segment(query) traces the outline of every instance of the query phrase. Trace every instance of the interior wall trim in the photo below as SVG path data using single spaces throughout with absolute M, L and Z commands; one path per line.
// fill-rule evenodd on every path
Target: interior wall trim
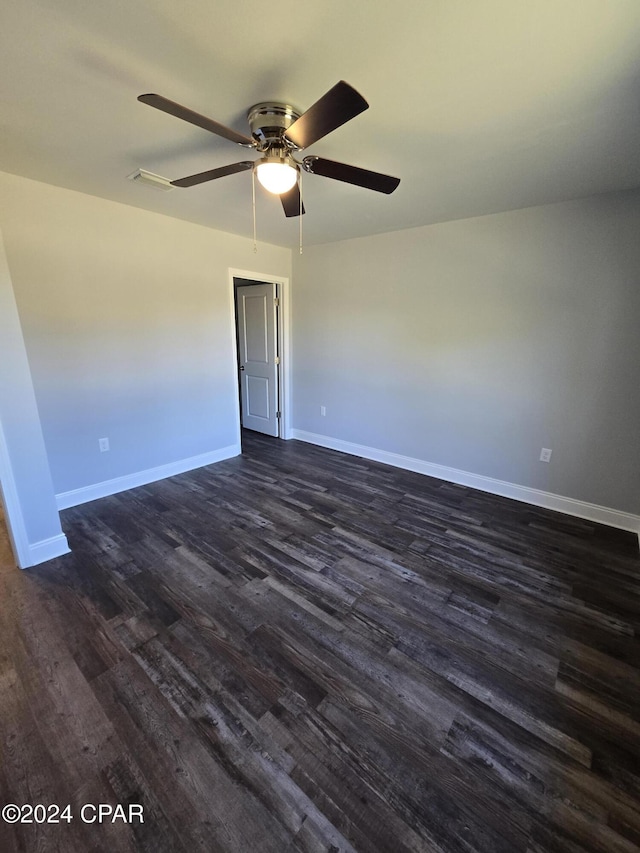
M 62 533 L 48 539 L 32 542 L 29 539 L 15 482 L 3 431 L 0 422 L 0 461 L 1 497 L 4 504 L 6 526 L 17 566 L 21 569 L 26 569 L 70 552 L 66 536 Z
M 70 552 L 67 539 L 65 534 L 58 534 L 58 535 L 28 545 L 28 565 L 20 568 L 28 568 L 61 556 Z
M 4 505 L 6 524 L 12 548 L 17 565 L 21 568 L 25 568 L 30 565 L 29 542 L 26 530 L 24 519 L 2 426 L 0 421 L 0 489 Z
M 616 528 L 633 532 L 638 535 L 640 546 L 640 516 L 578 500 L 449 467 L 427 462 L 422 460 L 345 441 L 324 435 L 293 429 L 292 438 L 313 444 L 436 478 L 556 511 Z
M 241 445 L 237 443 L 217 450 L 120 477 L 61 493 L 56 495 L 57 507 L 61 510 L 111 495 L 211 464 L 239 455 L 241 451 Z

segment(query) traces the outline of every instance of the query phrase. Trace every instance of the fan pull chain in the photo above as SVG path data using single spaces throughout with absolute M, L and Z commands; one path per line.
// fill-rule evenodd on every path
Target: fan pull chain
M 302 170 L 299 170 L 299 197 L 300 201 L 299 216 L 299 254 L 302 255 L 303 253 L 303 218 L 302 213 L 303 209 L 302 186 Z
M 255 169 L 252 169 L 252 203 L 253 225 L 253 252 L 257 254 L 256 222 L 256 205 L 255 182 Z

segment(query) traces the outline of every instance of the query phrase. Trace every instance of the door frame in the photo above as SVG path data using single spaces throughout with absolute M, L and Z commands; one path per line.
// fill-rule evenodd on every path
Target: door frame
M 290 295 L 290 278 L 285 276 L 276 276 L 260 272 L 228 268 L 233 356 L 236 375 L 236 385 L 239 380 L 236 329 L 237 318 L 236 311 L 234 278 L 248 279 L 258 283 L 262 282 L 275 284 L 277 293 L 280 300 L 277 332 L 280 345 L 279 385 L 281 417 L 279 421 L 279 438 L 286 439 L 292 438 L 291 419 L 291 361 L 290 332 L 291 326 Z M 237 442 L 241 442 L 241 419 L 239 395 L 235 394 L 236 408 Z
M 31 565 L 29 551 L 29 544 L 25 524 L 4 434 L 0 421 L 0 496 L 4 509 L 4 519 L 15 560 L 19 568 L 23 569 Z

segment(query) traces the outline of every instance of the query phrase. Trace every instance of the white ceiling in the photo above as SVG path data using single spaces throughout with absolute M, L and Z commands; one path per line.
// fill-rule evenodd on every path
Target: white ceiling
M 162 193 L 125 180 L 138 166 L 172 179 L 255 156 L 245 149 L 137 102 L 138 93 L 156 92 L 247 134 L 246 110 L 256 102 L 275 99 L 305 109 L 342 78 L 367 98 L 371 108 L 306 151 L 401 177 L 400 188 L 390 197 L 317 176 L 304 176 L 304 240 L 308 245 L 640 186 L 640 0 L 326 0 L 278 3 L 236 0 L 3 0 L 0 22 L 0 169 L 246 236 L 252 236 L 250 172 L 233 175 L 197 187 Z M 278 200 L 257 189 L 258 239 L 293 247 L 298 242 L 298 219 L 286 220 Z

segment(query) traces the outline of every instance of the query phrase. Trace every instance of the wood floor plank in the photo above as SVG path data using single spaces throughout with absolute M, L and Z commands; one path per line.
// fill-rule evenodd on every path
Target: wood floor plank
M 223 853 L 640 853 L 640 557 L 637 536 L 316 446 L 244 433 L 242 456 L 64 511 L 61 518 L 73 553 L 23 573 L 13 567 L 7 537 L 0 536 L 0 794 L 4 803 L 71 803 L 77 817 L 70 825 L 0 823 L 0 849 L 8 851 Z M 91 825 L 77 818 L 82 802 L 143 806 L 144 823 Z

